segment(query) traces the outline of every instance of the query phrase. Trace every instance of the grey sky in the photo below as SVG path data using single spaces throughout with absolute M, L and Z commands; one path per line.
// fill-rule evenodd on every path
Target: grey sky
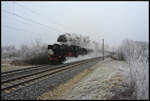
M 128 38 L 133 40 L 146 41 L 148 42 L 148 38 L 149 34 L 148 29 L 149 22 L 148 15 L 148 2 L 91 2 L 53 2 L 26 2 L 21 1 L 21 2 L 14 1 L 12 2 L 2 2 L 2 45 L 8 45 L 10 44 L 18 46 L 22 44 L 30 44 L 32 40 L 39 39 L 45 43 L 51 44 L 55 42 L 58 36 L 63 33 L 75 33 L 83 35 L 88 36 L 93 40 L 100 41 L 101 38 L 104 38 L 106 42 L 110 45 L 118 45 L 123 39 Z

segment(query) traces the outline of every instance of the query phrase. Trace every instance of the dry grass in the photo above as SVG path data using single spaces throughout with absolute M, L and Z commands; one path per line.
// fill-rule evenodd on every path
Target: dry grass
M 84 78 L 88 76 L 87 75 L 91 74 L 99 64 L 98 62 L 97 64 L 96 64 L 90 68 L 85 70 L 77 75 L 75 77 L 63 84 L 62 84 L 56 88 L 39 96 L 38 95 L 37 100 L 52 100 L 61 98 L 61 96 L 64 96 L 67 92 L 68 90 L 69 92 L 72 87 L 73 89 L 73 85 L 77 84 L 79 82 Z M 100 63 L 104 63 L 106 61 L 103 61 Z
M 65 91 L 66 93 L 67 89 L 71 89 L 72 86 L 77 83 L 83 78 L 93 71 L 93 69 L 87 69 L 85 70 L 81 73 L 80 73 L 72 79 L 65 83 L 61 85 L 55 89 L 51 91 L 45 93 L 40 96 L 37 97 L 37 100 L 45 100 L 54 99 L 58 99 L 58 97 L 62 96 L 64 93 Z
M 33 66 L 29 65 L 31 66 L 17 66 L 9 64 L 1 64 L 1 72 L 4 72 L 14 70 L 26 68 L 29 68 Z
M 109 90 L 109 93 L 110 91 L 113 95 L 114 96 L 109 96 L 108 99 L 115 100 L 122 100 L 120 99 L 125 100 L 132 100 L 136 98 L 133 96 L 133 89 L 128 86 L 130 85 L 127 84 L 125 80 L 127 79 L 119 72 L 117 73 L 110 78 L 110 79 L 105 81 L 105 83 L 109 83 L 109 88 L 108 86 Z

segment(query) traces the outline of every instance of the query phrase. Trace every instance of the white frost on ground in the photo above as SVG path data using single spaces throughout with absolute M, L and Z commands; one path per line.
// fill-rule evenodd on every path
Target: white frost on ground
M 73 87 L 69 89 L 60 97 L 57 98 L 60 99 L 73 99 L 71 100 L 77 99 L 81 100 L 86 99 L 111 99 L 112 96 L 114 96 L 113 91 L 111 93 L 111 89 L 112 91 L 114 87 L 119 87 L 122 91 L 124 88 L 125 87 L 121 88 L 123 83 L 121 82 L 126 82 L 126 80 L 129 70 L 128 64 L 126 62 L 113 60 L 110 58 L 109 58 L 102 62 L 100 62 L 91 68 L 95 68 L 93 72 L 84 78 L 79 83 L 75 84 L 74 85 Z

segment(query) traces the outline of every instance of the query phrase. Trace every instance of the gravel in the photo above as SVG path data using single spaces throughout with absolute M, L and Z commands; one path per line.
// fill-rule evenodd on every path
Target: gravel
M 13 91 L 9 93 L 1 92 L 1 99 L 4 100 L 21 100 L 19 99 L 26 100 L 36 100 L 36 97 L 39 96 L 44 93 L 48 91 L 53 89 L 63 83 L 64 83 L 72 78 L 79 73 L 90 67 L 98 62 L 98 59 L 97 61 L 89 62 L 83 65 L 81 65 L 76 68 L 71 69 L 66 71 L 60 72 L 62 73 L 58 73 L 55 75 L 49 76 L 49 78 L 47 79 L 42 80 L 36 83 L 34 83 L 30 85 L 24 87 L 16 90 L 17 91 Z

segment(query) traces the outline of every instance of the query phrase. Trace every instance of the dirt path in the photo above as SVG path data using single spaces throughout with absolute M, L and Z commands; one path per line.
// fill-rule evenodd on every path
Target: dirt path
M 71 100 L 78 99 L 80 100 L 85 99 L 122 99 L 130 99 L 130 97 L 128 97 L 132 94 L 128 91 L 128 85 L 126 84 L 127 80 L 127 76 L 129 71 L 129 67 L 127 63 L 123 61 L 119 61 L 108 58 L 110 59 L 106 59 L 104 62 L 100 62 L 91 68 L 95 69 L 89 74 L 89 75 L 85 77 L 79 82 L 75 84 L 65 92 L 64 93 L 63 95 L 57 98 L 58 99 L 73 99 Z

